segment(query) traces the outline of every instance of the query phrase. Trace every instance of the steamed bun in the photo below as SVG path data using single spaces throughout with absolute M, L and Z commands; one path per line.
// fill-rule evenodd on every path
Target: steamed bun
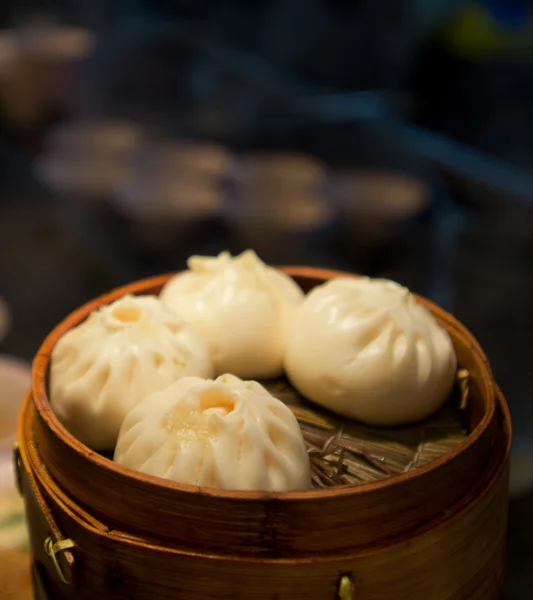
M 297 308 L 303 300 L 304 293 L 290 277 L 266 265 L 251 251 L 247 251 L 234 258 L 228 253 L 223 253 L 216 257 L 191 257 L 188 262 L 189 270 L 174 277 L 166 284 L 161 294 L 162 302 L 182 316 L 195 327 L 209 348 L 215 369 L 218 374 L 230 372 L 240 377 L 256 379 L 274 378 L 282 374 L 283 357 L 288 329 Z
M 192 377 L 181 379 L 165 390 L 151 395 L 128 414 L 121 428 L 114 458 L 121 465 L 148 474 L 188 484 L 233 490 L 254 490 L 281 491 L 310 488 L 310 465 L 304 441 L 298 422 L 288 407 L 274 397 L 258 383 L 251 381 L 246 382 L 232 375 L 226 375 L 207 381 Z
M 65 427 L 82 442 L 95 450 L 110 450 L 114 448 L 120 427 L 127 412 L 151 392 L 163 389 L 181 377 L 193 375 L 210 378 L 213 371 L 207 348 L 196 332 L 177 315 L 166 309 L 155 296 L 126 296 L 93 312 L 86 321 L 67 332 L 56 344 L 51 355 L 50 398 L 52 409 Z
M 285 366 L 288 377 L 296 388 L 309 399 L 337 413 L 374 425 L 397 425 L 422 419 L 434 412 L 445 402 L 453 386 L 456 370 L 456 358 L 450 337 L 427 309 L 417 302 L 409 290 L 391 281 L 343 277 L 329 281 L 310 292 L 296 314 L 286 347 Z

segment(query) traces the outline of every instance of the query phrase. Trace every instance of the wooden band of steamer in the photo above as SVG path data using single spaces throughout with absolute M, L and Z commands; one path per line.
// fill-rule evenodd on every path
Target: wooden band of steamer
M 172 548 L 157 548 L 154 541 L 139 539 L 124 532 L 111 531 L 73 504 L 54 484 L 44 470 L 39 477 L 34 472 L 37 453 L 30 440 L 23 438 L 20 450 L 15 455 L 22 490 L 26 504 L 38 576 L 37 586 L 41 588 L 39 599 L 50 600 L 131 598 L 135 598 L 135 594 L 121 594 L 122 576 L 137 574 L 136 590 L 142 578 L 145 595 L 150 588 L 156 598 L 229 598 L 233 591 L 229 595 L 220 591 L 215 596 L 208 592 L 182 596 L 180 590 L 172 591 L 153 576 L 152 568 L 157 569 L 157 553 L 165 557 L 167 566 L 185 573 L 189 567 L 179 568 L 179 556 L 172 557 Z M 452 560 L 445 571 L 450 575 L 449 569 L 455 570 L 450 586 L 456 586 L 457 569 L 461 568 L 465 577 L 464 585 L 454 595 L 442 588 L 442 595 L 427 594 L 423 576 L 418 585 L 425 600 L 457 599 L 490 600 L 498 598 L 502 574 L 501 568 L 505 537 L 507 478 L 507 466 L 501 459 L 475 485 L 468 503 L 461 507 L 451 507 L 452 532 L 444 520 L 439 526 L 447 534 L 445 539 L 433 529 L 412 537 L 406 543 L 405 548 L 419 545 L 418 552 L 445 543 L 452 554 Z M 317 596 L 280 593 L 279 598 L 321 598 L 328 600 L 338 598 L 342 600 L 409 598 L 414 596 L 391 595 L 379 596 L 367 595 L 362 575 L 368 575 L 365 565 L 369 557 L 362 556 L 340 561 L 331 570 L 330 594 Z M 61 580 L 53 560 L 44 550 L 44 542 L 51 535 L 57 544 L 68 539 L 61 530 L 71 535 L 76 547 L 65 549 L 56 556 L 63 572 L 69 578 L 67 583 Z M 487 559 L 480 573 L 470 573 L 461 551 L 468 553 L 468 547 L 486 553 Z M 140 565 L 151 554 L 151 568 L 140 574 L 136 573 Z M 270 593 L 262 595 L 255 588 L 253 598 L 270 599 Z M 419 562 L 410 566 L 424 572 L 424 556 Z M 413 560 L 412 556 L 398 566 L 402 570 Z M 235 574 L 224 581 L 229 586 L 234 585 Z M 28 400 L 25 408 L 33 414 L 33 408 Z M 315 567 L 310 563 L 306 573 L 311 574 Z M 451 535 L 459 536 L 455 544 L 450 541 Z M 433 578 L 442 579 L 442 574 L 434 573 Z M 405 576 L 412 577 L 407 569 Z M 428 537 L 433 539 L 428 547 Z M 238 593 L 237 598 L 247 597 Z M 205 574 L 199 577 L 205 582 Z M 444 560 L 445 552 L 439 560 Z M 433 559 L 429 564 L 436 565 Z

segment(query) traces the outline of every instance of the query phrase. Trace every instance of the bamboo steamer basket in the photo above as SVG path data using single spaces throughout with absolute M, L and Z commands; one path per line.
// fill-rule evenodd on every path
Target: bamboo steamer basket
M 175 483 L 125 469 L 84 446 L 64 429 L 52 413 L 47 396 L 47 379 L 51 349 L 62 334 L 85 319 L 91 311 L 125 294 L 159 293 L 168 275 L 124 286 L 91 302 L 70 315 L 47 338 L 34 360 L 32 388 L 20 413 L 15 459 L 20 489 L 25 499 L 32 544 L 36 599 L 197 599 L 386 600 L 490 600 L 500 598 L 507 522 L 508 473 L 511 427 L 507 406 L 493 378 L 488 362 L 476 340 L 457 320 L 427 300 L 418 298 L 451 334 L 460 366 L 469 370 L 468 435 L 455 449 L 420 468 L 375 482 L 285 493 L 222 491 Z M 306 290 L 344 273 L 297 267 L 284 269 Z

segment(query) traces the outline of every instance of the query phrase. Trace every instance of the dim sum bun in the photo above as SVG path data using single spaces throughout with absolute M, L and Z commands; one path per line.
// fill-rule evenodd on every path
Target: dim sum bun
M 279 491 L 310 488 L 310 465 L 303 437 L 297 421 L 289 408 L 257 383 L 226 374 L 213 381 L 190 377 L 180 380 L 165 390 L 151 395 L 128 414 L 122 426 L 113 460 L 123 466 L 148 474 L 184 483 L 222 489 Z
M 211 377 L 213 371 L 207 348 L 191 326 L 185 323 L 179 316 L 165 308 L 155 296 L 126 296 L 92 313 L 87 320 L 69 331 L 56 343 L 51 356 L 50 395 L 52 409 L 65 427 L 82 442 L 95 450 L 113 450 L 119 430 L 126 413 L 149 393 L 163 389 L 181 377 L 193 375 Z
M 161 297 L 163 303 L 181 315 L 195 327 L 208 346 L 217 374 L 230 372 L 240 377 L 252 379 L 273 378 L 282 375 L 283 357 L 288 329 L 296 309 L 303 302 L 304 294 L 295 282 L 288 276 L 266 265 L 251 251 L 247 251 L 234 258 L 228 253 L 223 253 L 216 257 L 191 257 L 188 262 L 189 270 L 172 278 L 162 290 Z
M 335 412 L 369 424 L 378 425 L 397 425 L 419 420 L 429 416 L 445 402 L 452 388 L 456 371 L 456 358 L 450 337 L 445 329 L 439 325 L 429 310 L 417 302 L 409 290 L 391 281 L 344 277 L 331 280 L 310 292 L 296 314 L 287 345 L 285 357 L 285 369 L 292 383 L 306 397 Z

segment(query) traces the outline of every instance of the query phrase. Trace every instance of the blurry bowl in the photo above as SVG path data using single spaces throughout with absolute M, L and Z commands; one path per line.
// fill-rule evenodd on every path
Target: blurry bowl
M 183 177 L 165 178 L 134 177 L 118 190 L 112 202 L 117 210 L 133 219 L 142 220 L 146 219 L 178 222 L 183 221 L 189 222 L 213 217 L 219 213 L 221 201 L 221 192 L 219 186 L 187 177 Z
M 8 76 L 15 63 L 17 56 L 17 50 L 16 41 L 12 31 L 8 30 L 4 30 L 0 32 L 0 77 L 3 82 L 4 77 Z
M 6 451 L 10 451 L 11 447 L 16 435 L 16 425 L 18 412 L 23 399 L 30 387 L 31 381 L 31 366 L 24 361 L 13 357 L 0 355 L 0 453 Z
M 10 329 L 11 325 L 11 312 L 9 307 L 5 301 L 0 297 L 0 343 L 8 333 Z
M 233 165 L 231 173 L 235 186 L 247 189 L 269 185 L 279 186 L 286 189 L 293 189 L 297 188 L 303 190 L 317 188 L 324 182 L 326 170 L 324 164 L 319 160 L 313 157 L 298 153 L 274 152 L 262 152 L 245 155 L 238 158 Z
M 125 226 L 125 232 L 131 244 L 143 250 L 152 250 L 159 251 L 185 245 L 219 217 L 221 206 L 221 187 L 206 181 L 188 178 L 185 174 L 181 177 L 171 178 L 134 177 L 116 193 L 112 200 L 112 207 Z
M 339 172 L 333 175 L 330 184 L 331 196 L 340 216 L 341 230 L 351 244 L 358 246 L 373 247 L 388 244 L 394 240 L 402 226 L 426 211 L 430 201 L 430 191 L 421 180 L 406 174 L 382 171 L 352 170 Z
M 46 152 L 54 156 L 65 157 L 80 156 L 103 159 L 108 156 L 115 157 L 136 152 L 143 139 L 143 131 L 141 127 L 128 122 L 109 120 L 81 120 L 67 122 L 50 131 L 45 141 Z
M 267 261 L 277 263 L 307 263 L 314 264 L 313 255 L 321 250 L 333 218 L 331 209 L 321 196 L 309 194 L 289 194 L 267 199 L 266 194 L 261 201 L 241 201 L 228 203 L 224 211 L 224 219 L 232 237 L 240 249 L 251 247 Z
M 87 30 L 73 27 L 38 24 L 28 24 L 17 28 L 4 31 L 0 43 L 0 74 L 2 78 L 0 93 L 4 111 L 10 120 L 25 127 L 36 125 L 51 112 L 72 114 L 77 110 L 83 93 L 84 71 L 82 65 L 91 52 L 94 44 L 93 34 Z
M 126 159 L 113 161 L 105 158 L 93 158 L 78 156 L 64 156 L 46 156 L 37 160 L 34 167 L 37 177 L 46 187 L 54 192 L 62 194 L 70 200 L 76 201 L 80 200 L 93 202 L 107 199 L 128 180 L 134 165 Z
M 15 30 L 16 43 L 24 53 L 41 57 L 66 60 L 86 57 L 92 52 L 95 42 L 93 33 L 87 29 L 70 26 L 45 24 L 47 25 L 29 25 L 21 27 Z
M 213 143 L 178 140 L 163 140 L 145 146 L 140 155 L 140 162 L 139 167 L 150 173 L 158 175 L 164 175 L 177 172 L 186 173 L 190 176 L 220 178 L 227 174 L 231 158 L 229 150 L 222 146 Z

